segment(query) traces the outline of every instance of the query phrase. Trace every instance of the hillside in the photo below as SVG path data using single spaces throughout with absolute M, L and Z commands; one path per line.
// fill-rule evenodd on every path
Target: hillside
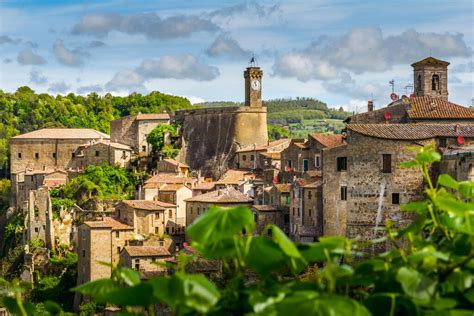
M 292 137 L 300 137 L 305 136 L 309 133 L 314 132 L 328 132 L 326 131 L 338 132 L 342 129 L 343 125 L 342 121 L 352 113 L 346 112 L 341 108 L 338 109 L 330 108 L 325 103 L 313 98 L 299 98 L 293 99 L 275 99 L 267 100 L 263 102 L 268 111 L 268 123 L 272 125 L 282 126 L 288 128 Z M 208 102 L 197 104 L 194 106 L 207 107 L 240 106 L 244 103 L 221 101 L 223 102 Z
M 135 93 L 125 97 L 113 96 L 108 94 L 103 97 L 93 93 L 85 97 L 73 94 L 52 96 L 47 94 L 38 94 L 28 87 L 22 87 L 12 94 L 0 90 L 0 177 L 5 169 L 8 155 L 8 139 L 16 135 L 47 127 L 92 128 L 109 134 L 109 125 L 111 120 L 127 115 L 140 113 L 156 113 L 181 109 L 191 108 L 192 106 L 186 98 L 168 95 L 158 92 L 151 92 L 148 96 Z

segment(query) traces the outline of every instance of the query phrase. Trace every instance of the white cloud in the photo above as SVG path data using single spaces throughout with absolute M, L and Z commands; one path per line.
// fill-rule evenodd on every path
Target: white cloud
M 84 95 L 88 94 L 92 92 L 98 93 L 103 91 L 102 85 L 98 84 L 94 84 L 92 85 L 82 86 L 78 88 L 77 88 L 76 92 L 79 94 Z
M 166 39 L 186 37 L 193 33 L 200 32 L 215 32 L 220 28 L 211 21 L 194 15 L 174 15 L 163 19 L 154 13 L 140 13 L 124 16 L 113 14 L 106 14 L 97 13 L 84 15 L 79 22 L 72 28 L 72 33 L 78 35 L 87 35 L 104 36 L 112 31 L 116 31 L 131 34 L 136 34 L 143 35 L 151 39 Z
M 126 69 L 125 70 L 121 70 L 117 72 L 111 80 L 106 84 L 106 89 L 114 91 L 145 91 L 146 89 L 143 84 L 144 84 L 144 78 L 134 70 Z
M 56 40 L 53 45 L 53 52 L 57 60 L 62 64 L 69 66 L 76 67 L 80 66 L 84 63 L 84 59 L 90 55 L 82 49 L 83 48 L 78 47 L 74 49 L 68 49 L 64 44 L 63 40 Z
M 45 64 L 46 60 L 41 56 L 33 52 L 31 48 L 25 48 L 18 53 L 17 59 L 18 63 L 22 64 L 23 65 L 38 65 Z
M 49 88 L 48 91 L 54 93 L 65 94 L 70 90 L 71 86 L 63 81 L 59 81 L 59 82 L 52 83 Z
M 183 95 L 185 96 L 181 96 L 189 100 L 192 105 L 196 104 L 205 102 L 206 101 L 202 98 L 195 96 L 189 96 Z
M 40 85 L 46 84 L 48 80 L 39 70 L 32 69 L 30 72 L 30 81 L 28 82 L 34 83 Z
M 223 56 L 228 56 L 234 58 L 250 58 L 251 52 L 244 50 L 236 40 L 227 34 L 220 34 L 209 47 L 206 52 L 210 56 L 214 57 Z

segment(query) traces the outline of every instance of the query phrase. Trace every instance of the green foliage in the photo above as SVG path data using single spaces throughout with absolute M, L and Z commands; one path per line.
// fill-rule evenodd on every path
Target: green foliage
M 100 166 L 88 166 L 83 173 L 73 179 L 65 185 L 60 188 L 58 192 L 54 194 L 59 198 L 54 198 L 53 206 L 58 207 L 57 205 L 72 206 L 76 200 L 79 204 L 83 204 L 92 199 L 98 198 L 103 199 L 127 199 L 133 196 L 135 191 L 136 179 L 132 172 L 122 168 L 106 165 Z
M 24 218 L 23 214 L 19 213 L 15 213 L 9 221 L 9 222 L 5 227 L 4 235 L 5 241 L 6 241 L 10 240 L 16 236 L 18 236 L 22 233 L 24 225 Z
M 9 204 L 10 195 L 11 189 L 11 185 L 10 180 L 6 179 L 0 179 L 0 212 L 4 211 L 8 208 Z
M 270 141 L 277 140 L 283 138 L 288 138 L 290 137 L 290 133 L 288 129 L 285 128 L 278 125 L 276 125 L 268 124 L 268 137 Z
M 190 102 L 185 98 L 168 95 L 156 91 L 146 95 L 134 93 L 126 97 L 112 96 L 108 94 L 102 97 L 93 92 L 85 97 L 72 94 L 65 96 L 57 95 L 56 97 L 46 94 L 37 94 L 28 87 L 22 87 L 13 93 L 7 93 L 0 90 L 0 168 L 5 165 L 8 157 L 8 139 L 19 134 L 47 127 L 91 128 L 108 133 L 110 121 L 123 116 L 141 113 L 160 113 L 164 111 L 173 111 L 179 109 L 192 108 Z
M 432 164 L 441 158 L 431 147 L 417 149 L 416 159 L 403 165 L 421 170 L 426 182 L 425 200 L 412 202 L 402 206 L 402 211 L 416 212 L 417 218 L 407 226 L 398 229 L 394 223 L 387 221 L 385 235 L 381 240 L 390 244 L 388 251 L 366 257 L 358 243 L 339 236 L 322 237 L 318 242 L 299 244 L 292 243 L 279 228 L 270 224 L 261 236 L 255 236 L 252 212 L 244 207 L 224 208 L 212 208 L 198 218 L 188 229 L 191 245 L 203 258 L 221 261 L 224 272 L 223 278 L 218 286 L 202 275 L 184 273 L 182 265 L 191 261 L 180 255 L 174 274 L 141 281 L 137 271 L 121 267 L 114 268 L 111 279 L 102 279 L 78 286 L 74 290 L 91 297 L 94 301 L 122 306 L 128 312 L 153 314 L 155 306 L 169 306 L 176 315 L 200 314 L 239 315 L 340 315 L 345 316 L 388 315 L 471 315 L 474 307 L 474 290 L 472 286 L 474 279 L 474 205 L 473 201 L 474 183 L 466 181 L 459 182 L 446 175 L 441 176 L 433 183 L 427 172 Z
M 165 144 L 165 134 L 169 132 L 171 136 L 176 136 L 177 131 L 176 126 L 172 125 L 170 125 L 160 124 L 151 131 L 147 136 L 147 142 L 152 146 L 152 150 L 157 153 L 161 151 L 162 151 L 163 148 Z

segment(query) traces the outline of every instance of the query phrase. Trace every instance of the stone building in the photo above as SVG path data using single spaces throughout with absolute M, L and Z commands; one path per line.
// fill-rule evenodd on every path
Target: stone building
M 180 176 L 185 178 L 189 176 L 189 166 L 185 164 L 173 159 L 166 158 L 157 162 L 157 171 L 160 173 L 174 173 Z
M 177 224 L 177 206 L 175 205 L 159 201 L 137 200 L 124 200 L 116 206 L 116 216 L 122 221 L 133 227 L 136 233 L 142 235 L 149 235 L 153 234 L 159 236 L 165 234 L 169 235 L 184 234 L 184 227 Z
M 174 258 L 173 254 L 165 247 L 155 246 L 125 246 L 120 254 L 121 263 L 125 266 L 140 272 L 141 279 L 148 279 L 153 276 L 166 274 L 168 269 L 156 263 L 161 262 L 172 261 Z
M 267 162 L 266 158 L 274 156 L 280 153 L 289 146 L 291 139 L 282 139 L 273 141 L 266 145 L 262 145 L 258 146 L 255 145 L 247 146 L 236 151 L 236 156 L 235 158 L 237 169 L 250 169 L 254 170 L 259 169 L 264 169 L 273 165 Z
M 450 147 L 442 148 L 442 152 L 443 156 L 439 172 L 448 174 L 455 179 L 459 181 L 474 181 L 474 146 L 467 146 L 463 147 L 452 145 Z
M 78 147 L 74 154 L 73 164 L 73 168 L 81 170 L 90 165 L 104 165 L 104 164 L 126 168 L 130 168 L 130 164 L 132 157 L 132 150 L 130 146 L 118 143 L 107 141 L 101 141 L 85 144 Z
M 267 225 L 272 224 L 276 225 L 282 230 L 287 233 L 288 231 L 288 226 L 289 222 L 287 217 L 285 213 L 275 205 L 253 205 L 251 209 L 254 216 L 256 226 L 255 233 L 261 235 Z
M 235 151 L 242 147 L 268 145 L 267 122 L 267 109 L 262 103 L 262 81 L 263 71 L 258 67 L 251 66 L 244 71 L 245 85 L 245 107 L 226 107 L 176 111 L 176 120 L 183 123 L 181 160 L 186 162 L 193 170 L 201 170 L 204 175 L 220 175 L 231 165 Z
M 25 242 L 27 243 L 34 239 L 39 239 L 44 241 L 47 248 L 49 249 L 53 249 L 55 245 L 54 229 L 53 224 L 53 216 L 51 200 L 48 187 L 42 186 L 37 189 L 28 191 L 28 199 L 25 206 L 26 208 L 26 231 Z
M 77 249 L 78 259 L 78 285 L 102 278 L 109 278 L 111 275 L 111 267 L 99 263 L 101 262 L 109 263 L 112 265 L 117 265 L 120 257 L 120 253 L 134 235 L 134 228 L 117 218 L 105 217 L 99 221 L 86 221 L 78 227 Z
M 168 113 L 156 113 L 154 114 L 141 114 L 125 116 L 111 122 L 110 126 L 111 134 L 111 141 L 114 142 L 124 144 L 130 146 L 135 152 L 146 155 L 151 151 L 151 147 L 146 139 L 147 135 L 156 127 L 161 124 L 170 124 L 170 117 Z
M 138 194 L 138 198 L 146 200 L 153 200 L 157 196 L 160 189 L 161 188 L 166 185 L 176 185 L 180 184 L 192 188 L 198 180 L 197 178 L 189 177 L 183 177 L 178 174 L 174 173 L 158 173 L 146 181 Z
M 226 188 L 213 191 L 186 199 L 186 226 L 191 225 L 197 217 L 205 212 L 210 206 L 230 207 L 239 205 L 243 205 L 249 207 L 252 205 L 253 200 L 246 195 L 235 189 L 231 187 Z
M 448 98 L 448 75 L 447 66 L 451 63 L 431 57 L 426 58 L 412 64 L 414 75 L 414 90 L 416 96 L 427 96 L 438 97 L 447 100 Z
M 193 196 L 192 189 L 191 191 L 190 187 L 182 184 L 165 184 L 160 188 L 158 193 L 157 200 L 160 201 L 171 204 L 176 205 L 177 209 L 177 216 L 176 223 L 181 227 L 185 227 L 186 223 L 186 204 L 185 200 Z
M 19 172 L 29 169 L 35 170 L 54 169 L 60 169 L 67 170 L 71 168 L 76 150 L 81 145 L 109 139 L 109 135 L 90 129 L 54 128 L 45 128 L 13 137 L 10 140 L 10 147 L 11 169 L 12 177 Z
M 438 143 L 442 140 L 442 146 L 455 144 L 461 135 L 465 139 L 464 146 L 472 145 L 474 141 L 474 129 L 472 124 L 427 124 L 421 123 L 411 124 L 350 124 L 346 126 L 347 132 L 346 145 L 333 148 L 325 152 L 323 179 L 324 225 L 324 234 L 339 233 L 351 238 L 360 237 L 364 240 L 375 238 L 375 227 L 384 227 L 386 219 L 391 219 L 394 223 L 402 225 L 411 219 L 411 214 L 400 212 L 400 204 L 420 199 L 423 187 L 423 179 L 420 173 L 411 169 L 401 168 L 400 163 L 414 158 L 415 154 L 407 148 L 411 146 L 421 146 L 431 143 Z M 334 222 L 334 218 L 342 219 L 345 215 L 346 221 L 345 232 L 338 221 Z

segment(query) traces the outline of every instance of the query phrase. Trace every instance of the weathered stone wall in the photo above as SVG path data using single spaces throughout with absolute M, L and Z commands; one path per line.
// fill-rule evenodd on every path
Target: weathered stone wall
M 280 210 L 270 211 L 260 211 L 253 209 L 254 216 L 255 216 L 257 220 L 256 223 L 255 233 L 260 235 L 264 230 L 267 225 L 272 224 L 276 225 L 277 226 L 281 229 L 285 231 L 286 229 L 285 230 L 284 214 Z
M 76 152 L 75 158 L 73 160 L 73 168 L 82 169 L 90 165 L 101 165 L 105 164 L 112 165 L 118 165 L 122 167 L 127 168 L 130 166 L 131 152 L 130 150 L 118 149 L 106 143 L 97 143 L 79 150 L 82 152 Z
M 125 144 L 132 147 L 133 149 L 137 150 L 135 141 L 137 137 L 136 136 L 136 130 L 133 126 L 135 121 L 136 116 L 130 115 L 110 122 L 110 133 L 111 141 L 120 143 Z
M 414 67 L 414 81 L 415 93 L 417 96 L 430 95 L 434 97 L 440 97 L 447 100 L 448 98 L 448 86 L 447 88 L 448 79 L 447 66 L 442 66 L 419 65 Z M 433 75 L 439 75 L 439 90 L 432 90 L 432 79 Z M 418 76 L 421 76 L 421 91 L 418 87 Z
M 192 224 L 197 217 L 198 217 L 205 212 L 209 208 L 213 206 L 226 207 L 233 207 L 238 205 L 242 205 L 246 206 L 250 208 L 251 207 L 251 203 L 221 204 L 221 205 L 213 203 L 208 203 L 193 201 L 189 202 L 186 202 L 186 226 L 188 226 Z
M 341 186 L 347 186 L 348 176 L 347 171 L 337 171 L 336 164 L 337 157 L 347 157 L 347 144 L 329 149 L 323 149 L 323 190 L 322 194 L 323 198 L 323 235 L 334 235 L 345 236 L 346 232 L 346 219 L 347 201 L 342 201 L 340 193 Z
M 36 190 L 29 190 L 29 198 L 27 202 L 27 241 L 34 239 L 40 239 L 44 241 L 47 248 L 52 249 L 55 245 L 54 230 L 52 222 L 52 218 L 53 218 L 51 201 L 48 187 L 41 187 Z
M 161 256 L 131 257 L 126 251 L 122 251 L 120 257 L 124 266 L 133 269 L 135 269 L 137 262 L 139 266 L 139 271 L 144 272 L 166 272 L 167 268 L 156 264 L 156 262 L 164 262 L 167 260 L 172 259 L 172 256 Z
M 367 123 L 382 123 L 386 122 L 385 113 L 390 113 L 391 117 L 390 119 L 390 123 L 408 123 L 408 118 L 405 104 L 403 100 L 399 100 L 390 105 L 390 106 L 375 110 L 357 114 L 357 115 L 349 117 L 347 120 L 350 123 L 360 123 L 358 124 Z
M 111 245 L 111 228 L 98 228 L 92 229 L 84 224 L 79 227 L 78 234 L 78 284 L 82 284 L 94 280 L 101 278 L 109 278 L 111 274 L 111 267 L 97 263 L 100 262 L 112 262 Z
M 262 145 L 268 143 L 266 116 L 266 108 L 234 107 L 225 108 L 203 109 L 188 111 L 177 111 L 177 120 L 183 122 L 183 157 L 189 166 L 193 169 L 201 170 L 204 176 L 214 176 L 218 178 L 227 168 L 231 163 L 236 149 L 250 145 Z
M 302 172 L 303 168 L 304 160 L 307 160 L 309 169 L 310 170 L 314 169 L 314 163 L 311 163 L 315 156 L 311 157 L 311 152 L 309 148 L 301 148 L 293 142 L 289 147 L 282 151 L 281 156 L 281 169 L 284 170 L 290 166 L 290 162 L 291 160 L 291 165 L 294 170 L 298 172 Z M 311 169 L 311 165 L 313 168 Z

